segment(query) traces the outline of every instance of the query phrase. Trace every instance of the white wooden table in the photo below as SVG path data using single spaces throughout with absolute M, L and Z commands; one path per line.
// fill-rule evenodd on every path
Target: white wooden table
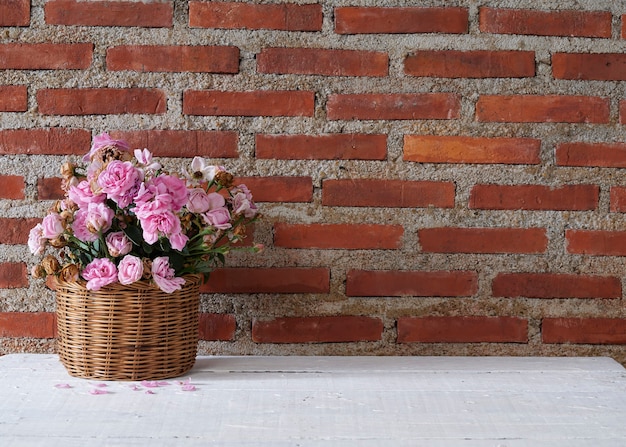
M 153 388 L 140 383 L 94 381 L 69 377 L 55 355 L 15 354 L 0 357 L 0 447 L 43 446 L 47 447 L 138 446 L 444 446 L 568 446 L 626 446 L 626 370 L 614 360 L 606 358 L 422 357 L 201 357 L 188 375 Z

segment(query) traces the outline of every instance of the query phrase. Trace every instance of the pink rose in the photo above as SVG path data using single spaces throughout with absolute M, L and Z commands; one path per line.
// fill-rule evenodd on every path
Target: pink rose
M 257 214 L 258 210 L 257 205 L 253 202 L 253 198 L 251 193 L 245 184 L 241 184 L 233 189 L 233 193 L 232 204 L 234 213 L 239 214 L 243 214 L 247 218 L 251 218 Z
M 89 203 L 99 202 L 103 202 L 106 200 L 106 196 L 103 194 L 94 195 L 93 191 L 91 189 L 89 182 L 84 180 L 75 185 L 71 186 L 68 192 L 68 198 L 77 205 L 82 208 L 88 206 Z
M 129 145 L 125 141 L 121 140 L 115 140 L 110 137 L 107 133 L 101 133 L 93 138 L 92 145 L 88 154 L 83 157 L 83 162 L 89 162 L 94 154 L 101 148 L 107 146 L 113 146 L 122 151 L 129 151 Z
M 158 257 L 153 260 L 152 267 L 152 277 L 159 288 L 166 293 L 171 293 L 181 288 L 185 281 L 185 279 L 181 277 L 175 277 L 175 273 L 174 269 L 170 267 L 169 260 L 167 257 Z
M 65 230 L 63 224 L 63 220 L 59 214 L 55 213 L 52 213 L 43 218 L 42 225 L 42 236 L 47 239 L 55 239 L 62 234 Z
M 162 176 L 156 177 L 152 180 L 151 184 L 156 187 L 157 195 L 165 195 L 169 196 L 172 211 L 177 212 L 187 203 L 189 192 L 185 182 L 181 179 L 177 177 L 168 175 L 160 175 Z
M 208 211 L 202 215 L 206 223 L 214 227 L 219 230 L 226 230 L 232 227 L 230 221 L 231 217 L 229 211 L 224 207 Z
M 137 281 L 142 278 L 143 272 L 143 264 L 142 260 L 138 257 L 131 255 L 126 255 L 120 262 L 118 266 L 118 279 L 121 284 L 127 285 L 133 283 Z
M 82 276 L 87 282 L 86 287 L 87 289 L 96 291 L 107 285 L 111 284 L 117 281 L 117 270 L 115 264 L 107 258 L 96 258 L 85 267 L 82 272 Z
M 125 233 L 121 231 L 117 232 L 108 233 L 105 240 L 110 255 L 114 257 L 124 256 L 132 250 L 132 243 Z
M 32 254 L 37 255 L 43 254 L 45 248 L 46 238 L 43 237 L 43 227 L 41 223 L 38 223 L 29 231 L 28 246 Z
M 76 212 L 72 227 L 75 236 L 80 240 L 89 242 L 97 239 L 99 234 L 108 230 L 111 226 L 114 215 L 114 211 L 103 203 L 90 203 L 86 209 L 80 209 Z
M 209 202 L 209 209 L 212 210 L 224 207 L 226 203 L 225 199 L 221 194 L 213 192 L 208 194 Z
M 157 206 L 158 202 L 152 202 L 154 206 L 155 210 L 151 212 L 150 207 L 144 207 L 136 214 L 143 231 L 143 238 L 149 244 L 153 244 L 158 240 L 161 235 L 170 238 L 170 242 L 175 250 L 182 250 L 187 242 L 188 238 L 183 234 L 179 217 L 170 211 L 164 211 Z
M 186 205 L 188 210 L 193 213 L 203 213 L 209 210 L 210 204 L 209 195 L 201 188 L 195 188 L 191 190 L 190 189 L 187 205 Z
M 123 162 L 119 160 L 114 160 L 108 163 L 104 171 L 102 171 L 98 177 L 97 182 L 103 192 L 121 208 L 124 208 L 131 204 L 134 197 L 137 193 L 143 180 L 141 172 L 130 162 Z

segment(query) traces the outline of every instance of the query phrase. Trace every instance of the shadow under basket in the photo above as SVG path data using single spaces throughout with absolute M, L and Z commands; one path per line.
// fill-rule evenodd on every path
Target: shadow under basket
M 199 295 L 201 275 L 188 275 L 182 289 L 168 294 L 146 281 L 139 281 L 130 285 L 113 284 L 96 291 L 87 290 L 84 282 L 56 282 L 56 310 L 58 333 L 57 347 L 60 359 L 70 375 L 77 377 L 104 380 L 126 380 L 131 381 L 164 379 L 180 376 L 192 368 L 196 359 L 198 339 Z

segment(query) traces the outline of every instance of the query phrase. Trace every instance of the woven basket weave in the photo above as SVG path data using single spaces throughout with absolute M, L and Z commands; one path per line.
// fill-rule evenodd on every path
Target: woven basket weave
M 185 276 L 186 282 L 180 290 L 167 294 L 144 280 L 130 285 L 113 284 L 98 291 L 86 290 L 84 282 L 56 282 L 56 290 L 58 341 L 58 352 L 61 361 L 71 376 L 103 380 L 152 380 L 177 377 L 191 369 L 195 362 L 198 339 L 199 291 L 201 275 Z

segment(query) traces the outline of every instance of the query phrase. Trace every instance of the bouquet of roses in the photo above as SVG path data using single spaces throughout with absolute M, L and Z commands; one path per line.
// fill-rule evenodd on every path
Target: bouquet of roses
M 247 226 L 259 217 L 258 210 L 247 187 L 243 184 L 235 185 L 233 176 L 222 167 L 209 165 L 200 157 L 194 157 L 188 172 L 169 173 L 153 157 L 149 149 L 136 149 L 132 154 L 127 143 L 104 133 L 95 137 L 90 151 L 82 160 L 88 164 L 83 172 L 75 164 L 67 163 L 62 166 L 64 199 L 57 202 L 46 217 L 30 231 L 28 244 L 32 254 L 43 255 L 49 246 L 59 250 L 58 258 L 48 253 L 32 270 L 33 276 L 40 278 L 55 274 L 61 281 L 86 281 L 86 289 L 97 290 L 112 283 L 131 284 L 140 280 L 150 280 L 167 294 L 179 289 L 185 283 L 184 274 L 203 274 L 206 280 L 210 272 L 224 263 L 227 253 L 233 249 L 259 251 L 262 247 L 258 244 L 248 247 L 233 245 L 245 238 Z

